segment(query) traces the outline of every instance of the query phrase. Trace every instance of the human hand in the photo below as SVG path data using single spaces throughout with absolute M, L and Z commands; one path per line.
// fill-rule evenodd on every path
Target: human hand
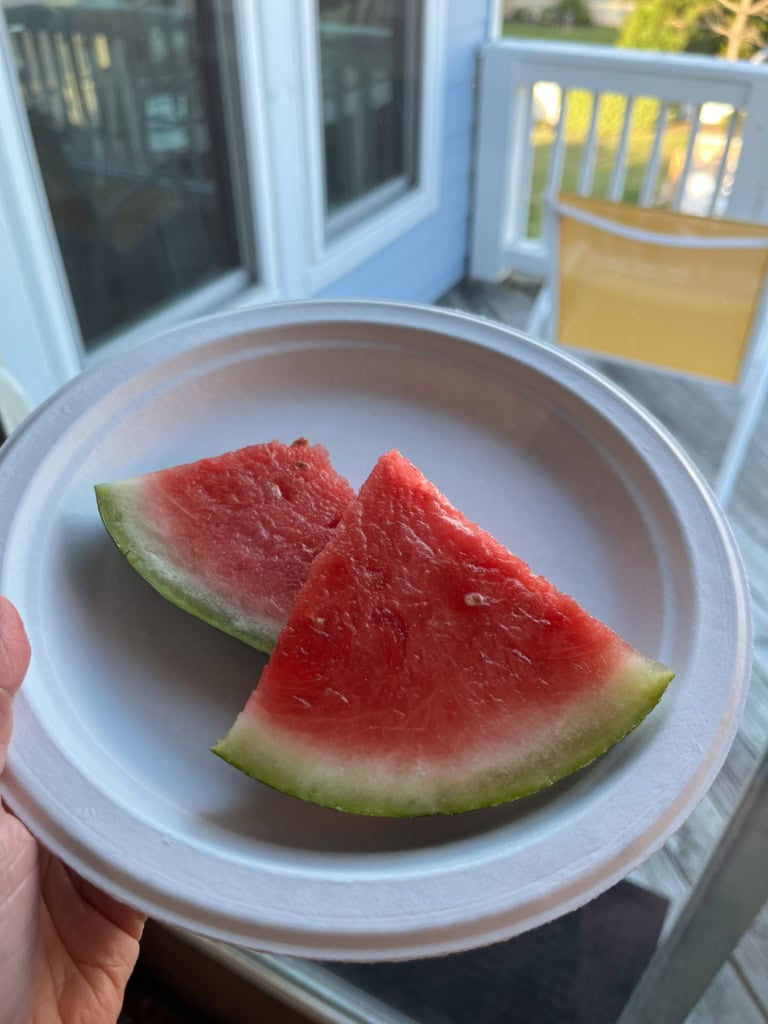
M 21 822 L 0 805 L 0 1020 L 0 1024 L 114 1024 L 122 1006 L 125 988 L 137 960 L 144 917 L 88 884 L 37 843 Z M 0 595 L 0 775 L 3 770 L 12 727 L 12 700 L 27 670 L 31 652 L 24 628 L 14 607 Z

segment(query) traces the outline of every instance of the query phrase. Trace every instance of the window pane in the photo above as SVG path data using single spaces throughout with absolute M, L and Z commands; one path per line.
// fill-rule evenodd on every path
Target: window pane
M 383 0 L 375 4 L 362 0 L 319 0 L 319 38 L 325 159 L 326 213 L 331 215 L 368 195 L 381 191 L 383 186 L 400 182 L 404 192 L 416 180 L 416 121 L 418 105 L 418 52 L 419 18 L 417 5 L 409 0 Z M 385 200 L 393 198 L 391 189 L 386 190 Z
M 233 208 L 213 5 L 193 0 L 161 0 L 149 7 L 141 0 L 119 0 L 108 7 L 99 2 L 19 4 L 5 0 L 5 14 L 23 97 L 74 302 L 86 346 L 242 263 Z

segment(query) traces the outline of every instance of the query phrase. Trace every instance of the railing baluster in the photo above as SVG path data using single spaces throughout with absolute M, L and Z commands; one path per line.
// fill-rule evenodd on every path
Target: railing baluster
M 190 69 L 194 67 L 195 60 L 192 50 L 192 42 L 189 31 L 186 27 L 175 32 L 175 39 L 170 39 L 168 45 L 172 47 L 174 54 L 175 81 L 178 87 L 183 89 L 186 105 L 186 131 L 190 156 L 194 164 L 194 177 L 199 182 L 204 182 L 208 178 L 203 154 L 205 146 L 200 134 L 200 126 L 205 124 L 204 105 L 200 96 L 198 79 L 194 75 L 190 76 Z
M 511 236 L 530 237 L 530 214 L 533 184 L 533 162 L 534 148 L 532 135 L 534 126 L 533 111 L 533 86 L 519 88 L 517 96 L 517 109 L 522 111 L 523 123 L 521 138 L 525 141 L 523 146 L 517 148 L 520 158 L 517 180 L 518 186 L 515 190 L 511 206 Z
M 635 104 L 635 97 L 627 97 L 619 142 L 617 148 L 608 191 L 608 199 L 617 202 L 623 198 L 626 177 L 627 163 L 627 149 L 633 112 Z
M 143 112 L 137 108 L 135 97 L 136 89 L 132 87 L 125 42 L 123 38 L 117 37 L 112 42 L 111 50 L 112 62 L 112 74 L 118 94 L 118 101 L 122 109 L 129 156 L 129 167 L 131 173 L 141 174 L 146 172 L 148 164 L 143 127 Z
M 80 86 L 81 97 L 91 125 L 96 126 L 99 120 L 98 105 L 95 92 L 92 70 L 82 35 L 78 32 L 70 36 L 70 45 L 73 61 Z
M 66 121 L 66 110 L 61 90 L 61 84 L 58 79 L 52 49 L 52 42 L 48 30 L 43 30 L 38 33 L 38 43 L 44 76 L 46 104 L 47 110 L 57 128 L 63 127 Z
M 341 203 L 346 192 L 345 167 L 339 163 L 339 157 L 342 147 L 339 140 L 342 130 L 343 115 L 341 101 L 343 83 L 340 81 L 338 64 L 336 60 L 319 59 L 320 63 L 322 107 L 323 115 L 323 134 L 326 168 L 323 183 L 327 214 L 334 207 Z
M 685 158 L 682 171 L 676 186 L 672 205 L 674 210 L 679 210 L 682 202 L 688 175 L 690 170 L 695 143 L 698 132 L 700 121 L 701 108 L 702 104 L 697 104 L 694 109 L 694 113 L 691 119 L 691 126 L 687 142 Z
M 107 38 L 102 33 L 95 33 L 87 40 L 86 51 L 91 70 L 103 144 L 103 158 L 105 166 L 118 166 L 122 159 L 122 133 L 116 101 L 114 84 L 107 70 L 111 65 L 111 52 Z
M 30 30 L 25 30 L 22 36 L 22 42 L 25 60 L 28 70 L 28 83 L 33 101 L 33 105 L 37 106 L 38 101 L 44 96 L 44 82 L 39 59 L 35 45 L 33 34 Z
M 346 65 L 340 61 L 335 68 L 334 85 L 334 91 L 337 102 L 338 119 L 336 126 L 338 135 L 337 140 L 337 157 L 339 161 L 339 166 L 343 168 L 341 179 L 344 192 L 341 201 L 347 200 L 355 195 L 358 185 L 354 160 L 353 136 L 347 98 L 348 92 L 350 92 Z
M 593 96 L 593 101 L 588 131 L 583 147 L 578 186 L 578 195 L 587 196 L 591 194 L 593 188 L 597 143 L 598 114 L 602 93 L 597 91 Z
M 722 186 L 727 169 L 729 153 L 736 129 L 740 116 L 740 111 L 734 106 L 729 122 L 725 141 L 722 156 L 720 161 L 711 199 L 708 210 L 708 216 L 714 216 L 718 195 Z
M 662 142 L 665 133 L 668 108 L 668 103 L 664 100 L 660 105 L 655 127 L 651 153 L 647 166 L 640 197 L 640 205 L 646 207 L 650 206 L 654 200 L 658 176 Z
M 104 126 L 95 80 L 94 70 L 86 39 L 79 31 L 71 36 L 70 43 L 80 86 L 81 96 L 86 109 L 90 128 L 89 136 L 91 149 L 93 168 L 96 173 L 103 174 L 105 165 L 108 142 L 105 131 L 101 130 Z
M 568 102 L 570 91 L 563 88 L 561 96 L 561 107 L 554 140 L 550 155 L 545 196 L 549 197 L 554 195 L 559 190 L 562 180 L 565 151 L 565 125 L 567 117 Z
M 89 119 L 84 103 L 80 87 L 80 83 L 70 47 L 71 41 L 63 31 L 56 33 L 54 43 L 57 60 L 63 83 L 69 98 L 72 122 L 82 128 L 88 127 Z
M 363 195 L 367 190 L 365 158 L 365 99 L 364 66 L 363 62 L 355 60 L 355 55 L 350 53 L 346 55 L 348 63 L 347 67 L 348 83 L 347 101 L 351 128 L 351 153 L 355 177 L 354 192 L 355 196 Z
M 61 40 L 61 31 L 53 31 L 50 36 L 51 52 L 56 74 L 58 81 L 58 91 L 64 106 L 64 112 L 65 120 L 69 126 L 77 123 L 77 115 L 76 106 L 67 70 L 62 58 L 60 46 Z
M 376 166 L 371 157 L 372 152 L 371 113 L 375 108 L 370 65 L 361 61 L 358 72 L 359 90 L 359 119 L 357 129 L 359 137 L 358 143 L 362 168 L 362 177 L 365 192 L 376 185 Z
M 32 93 L 30 86 L 30 78 L 29 69 L 23 47 L 23 40 L 17 32 L 11 32 L 8 38 L 14 64 L 17 70 L 19 82 L 26 105 L 29 106 Z

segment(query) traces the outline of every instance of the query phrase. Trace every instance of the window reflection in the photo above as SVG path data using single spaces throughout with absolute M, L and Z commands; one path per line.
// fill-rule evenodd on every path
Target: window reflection
M 374 4 L 360 0 L 319 0 L 319 40 L 325 168 L 326 210 L 329 217 L 387 185 L 399 185 L 404 192 L 416 179 L 415 131 L 418 106 L 418 53 L 419 19 L 416 5 L 408 0 L 383 0 Z M 384 198 L 392 199 L 391 187 Z
M 52 1 L 41 4 L 5 3 L 4 10 L 19 80 L 58 241 L 86 346 L 241 263 L 235 225 L 213 5 L 192 0 L 96 2 L 63 3 Z

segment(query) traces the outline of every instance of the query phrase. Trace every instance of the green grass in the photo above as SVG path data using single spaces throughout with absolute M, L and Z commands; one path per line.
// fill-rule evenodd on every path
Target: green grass
M 638 202 L 653 141 L 658 101 L 641 99 L 635 108 L 628 140 L 626 172 L 623 199 L 629 203 Z M 599 119 L 592 194 L 596 197 L 607 197 L 620 129 L 623 120 L 625 100 L 621 97 L 604 96 Z M 577 191 L 584 142 L 591 113 L 591 98 L 581 90 L 573 90 L 568 101 L 565 128 L 565 144 L 561 191 L 573 192 Z M 506 21 L 503 27 L 504 37 L 615 46 L 619 30 L 598 26 L 576 26 L 564 29 L 559 26 Z M 546 189 L 548 169 L 555 131 L 550 125 L 538 124 L 533 129 L 533 159 L 531 197 L 529 212 L 528 235 L 534 238 L 541 236 L 543 198 Z M 672 153 L 687 143 L 688 125 L 667 123 L 662 142 L 657 183 L 665 181 Z
M 575 26 L 571 28 L 562 28 L 556 25 L 544 25 L 506 21 L 503 27 L 503 36 L 513 38 L 544 40 L 611 46 L 615 45 L 618 34 L 618 29 L 598 26 Z
M 528 231 L 529 237 L 541 237 L 543 198 L 546 189 L 548 168 L 555 130 L 538 125 L 533 136 L 534 149 Z M 628 142 L 627 153 L 627 167 L 623 198 L 628 203 L 636 202 L 640 195 L 653 140 L 652 132 L 633 132 Z M 596 153 L 592 196 L 605 197 L 609 188 L 617 138 L 599 138 Z M 563 163 L 562 192 L 573 192 L 577 190 L 583 148 L 582 139 L 566 142 Z M 685 144 L 688 128 L 683 126 L 667 126 L 662 143 L 658 181 L 664 181 L 672 152 Z

